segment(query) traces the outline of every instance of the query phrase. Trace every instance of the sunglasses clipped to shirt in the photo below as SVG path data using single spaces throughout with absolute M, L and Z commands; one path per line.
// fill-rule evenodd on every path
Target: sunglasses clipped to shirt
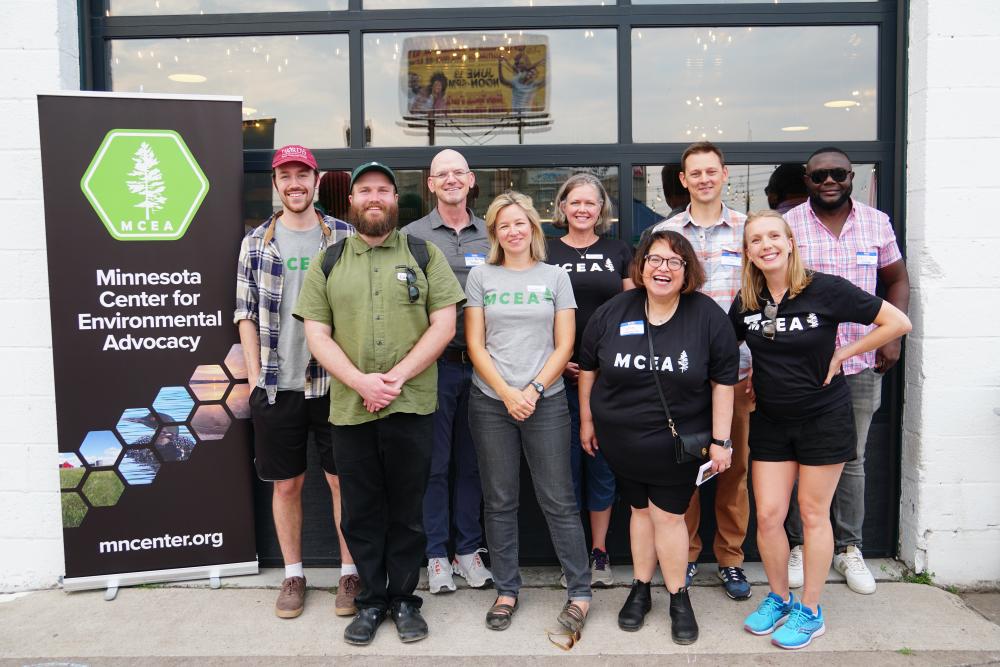
M 397 271 L 405 273 L 405 281 L 407 286 L 409 303 L 416 303 L 420 295 L 419 289 L 417 286 L 417 277 L 415 271 L 411 268 L 407 266 L 397 266 Z
M 769 340 L 774 340 L 776 336 L 776 326 L 775 322 L 777 314 L 777 305 L 769 301 L 768 300 L 763 310 L 763 314 L 767 321 L 761 327 L 763 337 Z
M 843 183 L 853 172 L 843 168 L 834 168 L 832 169 L 817 169 L 808 174 L 809 178 L 814 184 L 819 185 L 825 182 L 829 176 L 837 183 Z

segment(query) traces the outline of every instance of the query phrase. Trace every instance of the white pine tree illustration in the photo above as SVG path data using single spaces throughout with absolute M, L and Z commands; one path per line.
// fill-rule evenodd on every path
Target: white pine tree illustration
M 614 272 L 614 266 L 612 262 L 611 258 L 606 258 L 605 262 L 605 266 L 608 271 L 613 272 Z
M 141 195 L 144 199 L 134 207 L 145 209 L 145 218 L 149 221 L 151 212 L 162 209 L 167 200 L 163 194 L 165 187 L 161 172 L 157 167 L 159 162 L 149 144 L 143 141 L 132 158 L 135 168 L 127 175 L 140 179 L 127 181 L 126 183 L 130 193 Z
M 687 371 L 689 367 L 688 354 L 683 350 L 678 358 L 678 365 L 682 373 Z
M 818 319 L 815 313 L 810 313 L 806 319 L 808 325 L 812 328 L 817 328 L 819 325 Z

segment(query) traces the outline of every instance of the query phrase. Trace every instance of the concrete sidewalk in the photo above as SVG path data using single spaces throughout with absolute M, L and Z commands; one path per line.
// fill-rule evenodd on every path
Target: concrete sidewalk
M 258 576 L 226 579 L 221 590 L 211 590 L 202 583 L 122 589 L 114 602 L 105 602 L 101 591 L 67 594 L 59 590 L 0 596 L 0 664 L 143 665 L 147 664 L 308 665 L 347 661 L 356 664 L 417 666 L 456 663 L 532 665 L 567 659 L 588 664 L 827 665 L 832 661 L 876 665 L 967 665 L 1000 664 L 1000 628 L 955 595 L 931 586 L 882 581 L 875 596 L 859 596 L 839 583 L 828 583 L 823 602 L 828 632 L 803 651 L 785 652 L 770 645 L 767 637 L 755 637 L 741 630 L 742 621 L 768 589 L 756 584 L 752 600 L 738 604 L 725 597 L 710 565 L 704 567 L 691 593 L 701 630 L 700 640 L 690 647 L 675 646 L 670 640 L 667 592 L 661 587 L 654 591 L 654 607 L 642 631 L 628 634 L 617 629 L 616 615 L 628 591 L 624 586 L 595 591 L 594 605 L 581 641 L 567 653 L 549 643 L 545 630 L 557 628 L 555 617 L 565 598 L 564 590 L 547 584 L 556 580 L 559 572 L 550 568 L 530 568 L 513 626 L 506 632 L 490 632 L 482 622 L 495 593 L 464 588 L 448 596 L 424 596 L 424 612 L 432 630 L 428 640 L 406 646 L 399 642 L 391 622 L 384 624 L 371 647 L 350 647 L 342 641 L 342 631 L 350 620 L 333 614 L 334 594 L 324 587 L 336 581 L 337 570 L 307 570 L 310 586 L 305 614 L 294 620 L 277 619 L 272 611 L 281 570 L 265 570 Z M 975 607 L 995 611 L 1000 594 L 978 596 Z M 625 582 L 628 568 L 619 568 L 615 577 Z

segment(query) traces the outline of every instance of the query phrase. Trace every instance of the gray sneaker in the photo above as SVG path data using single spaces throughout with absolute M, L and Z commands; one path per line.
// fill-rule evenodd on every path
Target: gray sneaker
M 275 612 L 278 617 L 283 618 L 294 618 L 299 616 L 303 612 L 306 583 L 305 577 L 290 577 L 283 580 L 280 592 L 275 607 Z
M 469 586 L 477 589 L 485 587 L 493 581 L 492 573 L 486 568 L 480 556 L 480 552 L 485 552 L 484 548 L 470 554 L 462 555 L 457 555 L 452 564 L 453 572 L 464 578 Z
M 608 555 L 605 551 L 595 547 L 591 553 L 591 583 L 593 587 L 603 588 L 612 586 L 614 582 L 613 574 L 610 565 Z
M 429 558 L 427 568 L 429 592 L 432 594 L 447 593 L 454 592 L 457 588 L 452 577 L 452 567 L 447 558 L 439 557 Z

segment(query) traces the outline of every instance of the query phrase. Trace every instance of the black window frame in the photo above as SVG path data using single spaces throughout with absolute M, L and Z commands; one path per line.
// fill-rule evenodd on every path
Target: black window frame
M 330 11 L 190 15 L 107 16 L 107 0 L 77 0 L 80 23 L 81 90 L 107 90 L 108 40 L 121 39 L 340 33 L 349 35 L 350 111 L 350 147 L 315 150 L 321 169 L 349 170 L 363 161 L 377 159 L 399 169 L 424 169 L 441 146 L 364 147 L 364 75 L 363 34 L 370 33 L 523 29 L 546 30 L 585 28 L 617 30 L 618 143 L 603 144 L 544 144 L 458 147 L 474 167 L 528 167 L 618 165 L 621 202 L 633 199 L 632 167 L 676 163 L 687 143 L 637 143 L 632 140 L 632 109 L 631 35 L 633 28 L 754 26 L 829 26 L 874 25 L 878 28 L 877 83 L 877 133 L 874 141 L 834 141 L 857 162 L 875 163 L 880 173 L 876 205 L 891 216 L 901 248 L 905 254 L 904 183 L 906 116 L 906 27 L 909 3 L 905 0 L 861 2 L 647 5 L 633 5 L 627 0 L 604 6 L 573 6 L 462 8 L 460 17 L 451 9 L 363 10 L 363 0 L 349 0 L 348 10 Z M 817 147 L 817 142 L 726 142 L 717 142 L 731 164 L 775 164 L 803 159 Z M 883 400 L 890 405 L 890 457 L 899 466 L 901 441 L 902 372 L 897 372 L 885 383 Z M 248 172 L 269 172 L 271 150 L 244 150 L 244 169 Z M 620 206 L 619 237 L 633 238 L 632 206 Z M 898 543 L 898 503 L 889 502 L 893 546 Z M 893 475 L 895 498 L 899 498 L 900 474 Z M 817 73 L 822 74 L 822 57 L 818 57 Z

